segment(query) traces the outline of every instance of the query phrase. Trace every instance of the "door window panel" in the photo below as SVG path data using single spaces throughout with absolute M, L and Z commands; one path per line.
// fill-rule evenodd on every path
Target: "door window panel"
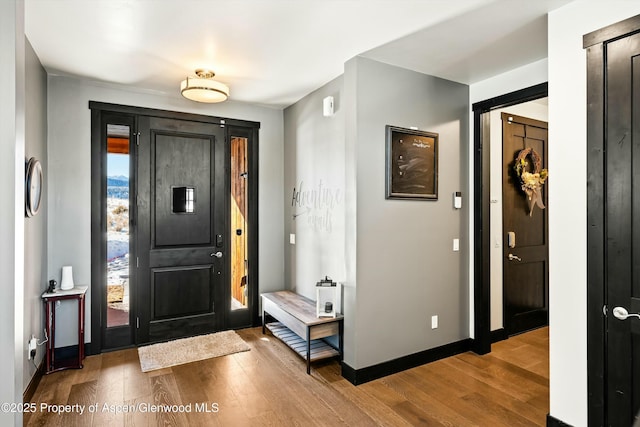
M 246 309 L 248 305 L 248 288 L 250 284 L 250 278 L 248 274 L 248 230 L 247 224 L 248 202 L 248 182 L 249 178 L 247 166 L 247 138 L 239 137 L 231 137 L 231 213 L 231 279 L 230 283 L 231 289 L 231 310 Z
M 129 197 L 130 189 L 129 178 L 130 164 L 129 141 L 130 131 L 129 126 L 108 124 L 107 129 L 107 210 L 106 214 L 107 220 L 107 285 L 106 289 L 107 313 L 107 327 L 125 326 L 129 324 L 129 255 L 130 251 L 129 216 Z

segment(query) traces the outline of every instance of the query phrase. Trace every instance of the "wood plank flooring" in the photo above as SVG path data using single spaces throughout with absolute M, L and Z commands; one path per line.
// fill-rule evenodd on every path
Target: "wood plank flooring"
M 251 347 L 251 351 L 146 373 L 140 371 L 137 350 L 132 349 L 87 357 L 84 369 L 58 372 L 44 377 L 34 395 L 38 410 L 32 414 L 25 414 L 24 424 L 31 426 L 329 426 L 543 426 L 549 409 L 548 327 L 533 331 L 494 344 L 492 353 L 484 356 L 465 353 L 370 382 L 356 387 L 341 377 L 339 364 L 335 361 L 315 363 L 312 367 L 312 376 L 305 373 L 305 362 L 281 342 L 270 335 L 262 335 L 260 327 L 237 331 Z M 60 415 L 42 409 L 43 405 L 85 405 L 85 414 L 69 413 Z M 152 405 L 179 405 L 192 412 L 168 411 L 152 412 Z M 94 412 L 88 412 L 91 404 L 98 406 Z

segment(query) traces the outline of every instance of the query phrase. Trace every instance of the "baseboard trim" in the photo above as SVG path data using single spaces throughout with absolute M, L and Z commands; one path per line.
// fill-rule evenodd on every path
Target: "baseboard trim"
M 573 427 L 569 424 L 565 423 L 562 421 L 554 417 L 549 414 L 547 414 L 547 419 L 546 426 L 549 427 Z
M 355 369 L 342 361 L 342 376 L 354 385 L 359 385 L 380 378 L 428 363 L 465 352 L 470 350 L 472 341 L 470 338 L 459 341 L 409 355 L 375 365 L 360 369 Z
M 40 382 L 44 374 L 45 360 L 43 359 L 40 363 L 23 394 L 23 403 L 27 403 L 31 401 Z
M 504 340 L 508 339 L 508 335 L 505 328 L 501 328 L 490 332 L 491 342 L 494 343 Z

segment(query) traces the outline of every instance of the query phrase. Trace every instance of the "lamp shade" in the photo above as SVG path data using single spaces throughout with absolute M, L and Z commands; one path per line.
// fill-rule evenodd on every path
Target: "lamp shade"
M 213 79 L 215 74 L 211 71 L 198 69 L 196 72 L 196 77 L 188 77 L 181 82 L 181 94 L 186 98 L 194 101 L 206 103 L 215 103 L 225 101 L 229 96 L 229 88 L 224 84 Z

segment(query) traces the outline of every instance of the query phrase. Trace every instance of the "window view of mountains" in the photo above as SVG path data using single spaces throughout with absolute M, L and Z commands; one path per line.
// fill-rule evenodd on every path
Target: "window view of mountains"
M 129 199 L 129 177 L 120 175 L 116 176 L 111 176 L 107 177 L 107 198 L 125 199 Z

